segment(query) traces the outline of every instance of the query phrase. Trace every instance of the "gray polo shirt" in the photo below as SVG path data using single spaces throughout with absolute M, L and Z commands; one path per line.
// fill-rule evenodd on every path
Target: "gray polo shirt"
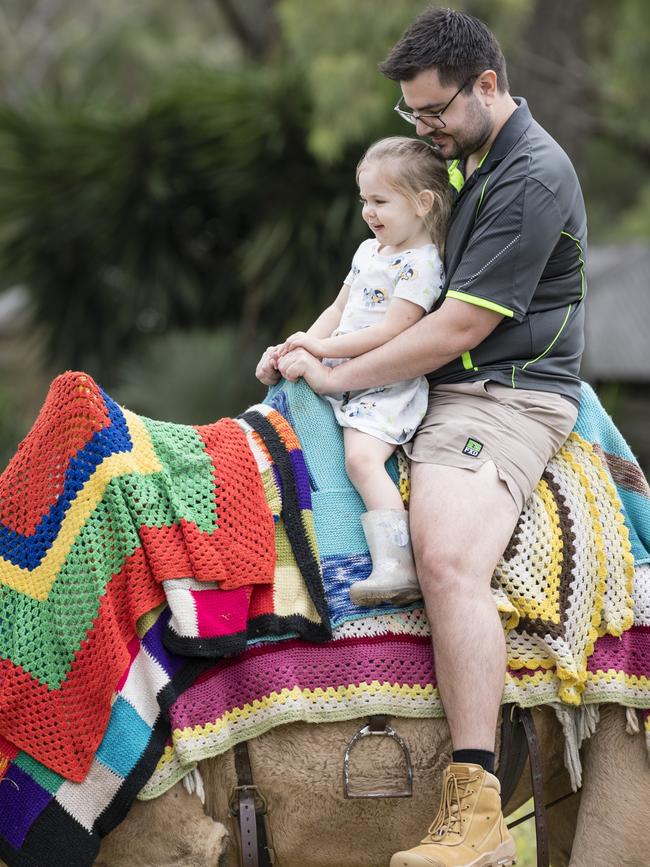
M 503 313 L 504 317 L 494 331 L 476 348 L 428 375 L 432 384 L 490 379 L 510 387 L 557 392 L 578 404 L 580 395 L 579 365 L 584 343 L 586 213 L 578 178 L 568 156 L 531 115 L 525 100 L 517 98 L 518 106 L 499 133 L 482 164 L 465 183 L 457 163 L 450 165 L 450 179 L 459 190 L 450 222 L 445 251 L 445 284 L 438 308 L 446 296 Z

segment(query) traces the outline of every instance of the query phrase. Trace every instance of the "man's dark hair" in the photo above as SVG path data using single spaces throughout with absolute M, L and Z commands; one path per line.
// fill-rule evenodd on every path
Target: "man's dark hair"
M 442 85 L 459 87 L 471 77 L 489 68 L 497 73 L 497 87 L 500 92 L 508 91 L 509 87 L 504 56 L 495 37 L 484 23 L 471 15 L 445 8 L 430 7 L 417 17 L 392 49 L 384 62 L 379 65 L 380 71 L 390 79 L 398 81 L 410 81 L 423 71 L 435 67 Z

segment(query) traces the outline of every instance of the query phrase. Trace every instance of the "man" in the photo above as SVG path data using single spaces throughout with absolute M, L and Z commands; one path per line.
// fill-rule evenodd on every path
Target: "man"
M 498 780 L 493 776 L 495 734 L 506 664 L 504 633 L 490 590 L 491 576 L 507 545 L 524 504 L 553 454 L 559 449 L 574 425 L 579 399 L 579 365 L 583 344 L 584 254 L 587 222 L 579 183 L 567 155 L 532 118 L 525 100 L 510 97 L 504 57 L 493 35 L 481 21 L 459 12 L 431 7 L 413 23 L 380 67 L 386 76 L 401 83 L 402 97 L 395 109 L 450 160 L 450 180 L 458 190 L 445 249 L 446 288 L 436 310 L 380 348 L 330 369 L 300 349 L 280 359 L 281 374 L 292 380 L 302 376 L 320 393 L 356 390 L 428 373 L 431 385 L 428 415 L 407 450 L 412 460 L 411 530 L 418 573 L 432 629 L 437 680 L 450 728 L 454 753 L 443 780 L 442 802 L 438 815 L 422 844 L 393 856 L 390 867 L 512 864 L 516 850 L 502 817 Z

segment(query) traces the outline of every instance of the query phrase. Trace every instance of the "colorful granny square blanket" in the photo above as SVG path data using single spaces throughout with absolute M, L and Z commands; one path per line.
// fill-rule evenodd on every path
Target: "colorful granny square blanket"
M 584 384 L 579 416 L 571 437 L 550 464 L 521 517 L 510 544 L 495 573 L 492 589 L 505 626 L 509 663 L 503 701 L 528 706 L 547 704 L 579 711 L 603 701 L 614 701 L 631 708 L 650 709 L 650 498 L 650 489 L 635 459 L 590 387 Z M 205 672 L 170 708 L 173 736 L 141 798 L 158 796 L 198 762 L 287 721 L 328 722 L 384 713 L 400 717 L 442 716 L 443 712 L 436 685 L 428 622 L 422 607 L 359 609 L 350 602 L 349 585 L 368 576 L 371 565 L 359 518 L 365 507 L 345 474 L 342 438 L 326 402 L 314 396 L 304 384 L 283 384 L 271 391 L 268 401 L 290 422 L 301 443 L 310 474 L 315 525 L 334 636 L 332 641 L 318 647 L 299 641 L 263 642 Z M 570 728 L 573 717 L 562 720 Z
M 156 764 L 170 728 L 164 711 L 213 659 L 242 651 L 255 636 L 301 636 L 317 643 L 331 636 L 310 508 L 308 476 L 298 441 L 283 417 L 267 406 L 247 413 L 244 419 L 194 427 L 148 420 L 121 408 L 85 374 L 67 373 L 53 383 L 39 417 L 0 480 L 0 854 L 9 864 L 90 864 L 95 857 L 100 837 L 119 821 Z
M 0 481 L 0 755 L 0 856 L 10 865 L 89 867 L 96 855 L 100 838 L 121 820 L 140 788 L 143 799 L 162 793 L 203 759 L 285 722 L 303 720 L 318 723 L 383 713 L 412 717 L 441 716 L 427 619 L 421 607 L 358 609 L 349 601 L 349 584 L 369 575 L 370 559 L 358 516 L 365 508 L 345 475 L 341 432 L 328 405 L 301 382 L 272 388 L 266 403 L 252 408 L 240 418 L 198 428 L 151 421 L 122 410 L 84 374 L 67 374 L 55 382 L 39 419 Z M 504 699 L 528 706 L 546 703 L 578 711 L 608 700 L 645 711 L 650 706 L 650 490 L 636 462 L 590 388 L 585 385 L 574 434 L 551 463 L 528 504 L 494 577 L 493 590 L 507 633 L 509 662 Z M 388 469 L 405 494 L 408 487 L 403 461 L 393 459 Z M 88 725 L 71 699 L 73 688 L 84 704 Z

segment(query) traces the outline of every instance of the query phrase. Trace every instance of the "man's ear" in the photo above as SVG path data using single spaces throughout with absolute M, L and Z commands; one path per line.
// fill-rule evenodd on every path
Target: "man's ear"
M 497 85 L 497 73 L 491 69 L 487 69 L 478 77 L 474 87 L 478 89 L 478 93 L 483 97 L 484 104 L 488 105 L 492 104 L 496 98 L 498 92 Z

